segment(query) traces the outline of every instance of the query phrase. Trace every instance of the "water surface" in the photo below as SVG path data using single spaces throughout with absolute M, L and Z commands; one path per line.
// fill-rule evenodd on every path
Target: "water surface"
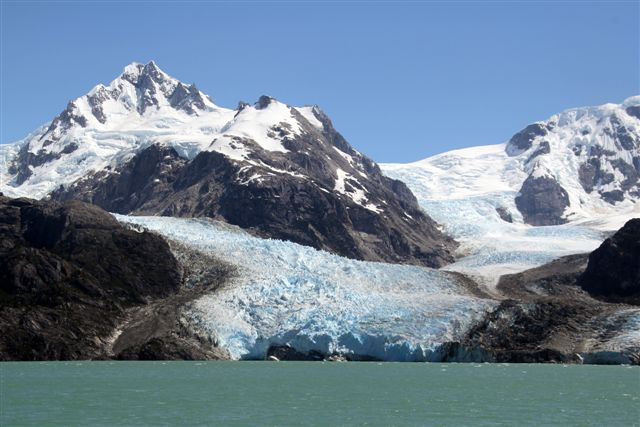
M 1 426 L 96 426 L 279 425 L 536 425 L 627 426 L 640 425 L 640 367 L 617 366 L 387 363 L 225 362 L 42 362 L 38 363 L 1 363 Z

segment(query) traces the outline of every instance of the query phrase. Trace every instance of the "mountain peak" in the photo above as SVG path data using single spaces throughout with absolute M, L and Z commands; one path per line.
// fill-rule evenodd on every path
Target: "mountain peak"
M 123 72 L 120 76 L 121 79 L 128 81 L 133 84 L 136 85 L 148 79 L 158 82 L 167 81 L 177 82 L 177 79 L 170 76 L 158 67 L 155 61 L 151 60 L 146 64 L 135 62 L 131 63 L 124 68 Z
M 265 95 L 260 96 L 260 97 L 256 103 L 256 108 L 259 109 L 264 109 L 268 107 L 271 103 L 273 101 L 277 101 L 273 97 L 266 95 Z
M 128 81 L 134 84 L 138 79 L 145 65 L 137 62 L 133 62 L 124 68 L 120 78 Z
M 170 79 L 175 80 L 159 68 L 154 61 L 151 61 L 142 67 L 141 76 L 145 76 L 146 75 L 152 78 L 157 81 L 161 81 L 166 79 Z

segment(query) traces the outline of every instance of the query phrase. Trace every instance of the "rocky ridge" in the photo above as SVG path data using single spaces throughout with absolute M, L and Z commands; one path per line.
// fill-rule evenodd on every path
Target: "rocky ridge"
M 125 214 L 144 214 L 213 218 L 237 225 L 261 236 L 288 240 L 356 259 L 437 266 L 451 262 L 455 242 L 441 232 L 437 224 L 420 209 L 411 191 L 401 182 L 384 176 L 377 164 L 351 147 L 317 106 L 295 108 L 264 95 L 254 104 L 240 103 L 235 111 L 219 107 L 193 86 L 187 86 L 163 72 L 153 62 L 145 64 L 132 64 L 108 86 L 99 85 L 86 95 L 75 100 L 53 121 L 14 146 L 4 148 L 10 164 L 5 173 L 8 184 L 2 188 L 7 194 L 51 197 L 57 200 L 80 200 L 96 204 L 107 210 Z
M 638 113 L 640 97 L 632 97 L 620 105 L 610 104 L 594 107 L 572 109 L 556 115 L 545 121 L 534 123 L 514 135 L 508 142 L 505 149 L 508 156 L 521 158 L 523 169 L 528 175 L 521 187 L 515 201 L 525 223 L 533 225 L 553 225 L 568 222 L 586 200 L 581 192 L 612 205 L 628 200 L 637 201 L 640 197 L 640 120 Z M 562 167 L 558 160 L 570 166 Z
M 208 342 L 205 348 L 194 335 L 180 329 L 177 315 L 184 304 L 205 291 L 210 291 L 227 279 L 232 271 L 210 257 L 206 258 L 206 268 L 196 271 L 177 259 L 164 239 L 154 234 L 126 229 L 109 214 L 94 206 L 78 202 L 62 204 L 24 199 L 10 199 L 0 195 L 0 360 L 53 360 L 118 358 L 217 358 L 225 355 Z M 190 259 L 198 257 L 191 252 Z M 146 313 L 145 318 L 136 313 Z
M 591 253 L 586 271 L 580 277 L 578 281 L 579 286 L 595 297 L 614 302 L 621 302 L 640 305 L 640 217 L 629 221 L 617 232 L 611 237 L 605 240 L 600 247 Z
M 600 219 L 607 216 L 638 211 L 637 204 L 640 199 L 640 120 L 638 116 L 640 96 L 632 96 L 621 103 L 570 109 L 554 115 L 548 119 L 531 124 L 515 134 L 505 143 L 487 146 L 472 147 L 443 153 L 417 162 L 405 164 L 383 164 L 382 168 L 388 176 L 405 181 L 429 214 L 442 222 L 432 210 L 440 204 L 475 204 L 474 209 L 491 205 L 495 215 L 506 222 L 539 226 L 555 225 Z

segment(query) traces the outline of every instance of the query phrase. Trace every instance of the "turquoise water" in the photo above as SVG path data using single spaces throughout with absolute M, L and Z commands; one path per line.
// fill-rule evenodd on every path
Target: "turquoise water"
M 278 425 L 403 425 L 538 425 L 623 426 L 640 425 L 640 367 L 617 366 L 381 363 L 255 362 L 44 362 L 40 363 L 1 363 L 1 426 L 101 426 Z

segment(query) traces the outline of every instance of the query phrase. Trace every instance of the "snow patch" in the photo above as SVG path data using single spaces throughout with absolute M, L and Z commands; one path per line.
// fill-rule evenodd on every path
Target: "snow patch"
M 372 203 L 367 203 L 368 200 L 365 189 L 356 178 L 339 168 L 336 168 L 336 178 L 334 191 L 347 196 L 355 203 L 363 207 L 376 213 L 382 212 L 382 209 Z M 346 188 L 348 184 L 350 188 Z
M 318 107 L 312 106 L 306 106 L 304 107 L 296 107 L 296 109 L 311 125 L 320 130 L 324 129 L 322 122 L 319 121 L 313 111 Z
M 260 109 L 253 106 L 248 106 L 243 109 L 228 123 L 221 130 L 224 134 L 253 140 L 262 148 L 267 151 L 287 153 L 288 151 L 281 143 L 286 136 L 293 137 L 301 134 L 301 129 L 299 124 L 296 119 L 292 116 L 290 107 L 273 99 L 265 108 Z M 285 136 L 279 134 L 284 132 Z

